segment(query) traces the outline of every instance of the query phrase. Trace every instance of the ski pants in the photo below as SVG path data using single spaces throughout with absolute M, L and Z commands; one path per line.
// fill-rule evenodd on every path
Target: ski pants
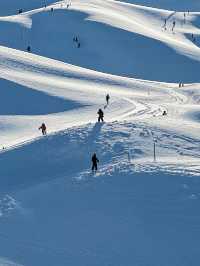
M 97 171 L 97 163 L 95 162 L 93 162 L 92 167 L 92 171 L 95 171 L 93 170 Z
M 103 117 L 99 116 L 98 118 L 98 122 L 102 121 L 103 123 L 103 120 L 104 122 Z

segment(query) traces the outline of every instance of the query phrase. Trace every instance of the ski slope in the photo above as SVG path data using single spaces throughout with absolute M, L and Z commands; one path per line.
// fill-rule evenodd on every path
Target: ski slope
M 200 53 L 200 4 L 196 1 L 156 1 L 152 0 L 132 1 L 97 0 L 33 1 L 15 0 L 15 4 L 5 0 L 0 3 L 0 118 L 0 265 L 31 266 L 79 265 L 98 266 L 134 265 L 141 266 L 198 266 L 200 261 L 199 250 L 199 225 L 200 217 L 198 209 L 200 197 L 199 183 L 200 161 L 199 145 L 200 117 L 200 81 L 199 77 Z M 100 161 L 99 170 L 96 174 L 91 174 L 91 156 L 95 151 Z M 97 123 L 97 112 L 100 107 L 104 112 L 105 123 Z M 47 127 L 47 136 L 43 137 L 38 129 L 44 121 Z M 110 104 L 106 105 L 105 97 L 108 92 L 111 97 Z M 77 36 L 80 47 L 72 40 Z M 31 46 L 31 52 L 27 52 L 27 46 Z M 184 87 L 179 87 L 180 82 L 184 83 Z M 24 11 L 18 14 L 20 8 Z M 176 25 L 172 30 L 174 20 Z M 165 110 L 167 115 L 163 116 Z

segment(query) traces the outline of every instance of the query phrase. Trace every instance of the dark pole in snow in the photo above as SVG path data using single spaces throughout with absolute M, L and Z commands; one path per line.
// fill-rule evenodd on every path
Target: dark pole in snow
M 153 144 L 154 142 L 154 162 L 156 162 L 156 141 L 155 138 Z

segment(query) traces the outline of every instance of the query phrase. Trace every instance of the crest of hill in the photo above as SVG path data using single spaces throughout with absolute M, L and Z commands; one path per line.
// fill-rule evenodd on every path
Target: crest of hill
M 14 14 L 18 13 L 18 10 L 21 9 L 24 11 L 26 11 L 42 7 L 42 6 L 51 4 L 55 2 L 54 0 L 16 0 L 15 1 L 11 0 L 1 0 L 0 3 L 0 16 L 14 15 Z
M 186 10 L 195 11 L 200 11 L 200 2 L 195 0 L 184 0 L 180 1 L 174 0 L 126 0 L 122 1 L 124 2 L 141 5 L 158 8 L 172 10 L 182 11 Z

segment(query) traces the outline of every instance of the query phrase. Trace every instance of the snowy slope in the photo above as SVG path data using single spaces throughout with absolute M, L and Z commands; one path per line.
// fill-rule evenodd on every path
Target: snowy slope
M 154 131 L 154 135 L 160 135 L 165 141 L 159 148 L 159 154 L 166 154 L 167 150 L 169 158 L 175 158 L 180 161 L 175 165 L 175 161 L 163 161 L 167 171 L 171 169 L 174 175 L 163 173 L 158 170 L 160 157 L 157 164 L 152 162 L 152 137 L 146 132 L 146 128 L 129 123 L 116 123 L 90 125 L 70 129 L 37 141 L 1 155 L 1 174 L 0 229 L 1 256 L 22 265 L 67 265 L 80 265 L 84 262 L 88 265 L 169 265 L 198 265 L 199 257 L 199 214 L 198 210 L 199 202 L 199 177 L 187 177 L 187 173 L 198 174 L 198 168 L 194 167 L 199 165 L 197 145 L 194 140 L 169 135 L 165 132 Z M 89 170 L 90 156 L 93 150 L 97 151 L 100 159 L 100 169 L 97 175 L 92 175 Z M 189 168 L 184 170 L 183 158 L 191 158 L 191 153 L 196 154 L 196 161 L 187 161 Z M 152 168 L 144 169 L 146 160 L 151 161 Z M 131 163 L 128 159 L 128 150 L 131 150 Z M 168 148 L 169 144 L 175 148 L 171 152 Z M 8 162 L 12 162 L 12 168 L 8 168 Z M 146 158 L 143 162 L 137 160 Z
M 78 0 L 57 2 L 53 1 L 18 0 L 13 3 L 9 1 L 0 1 L 0 99 L 0 140 L 0 265 L 25 266 L 62 266 L 66 265 L 111 266 L 121 265 L 154 266 L 198 266 L 200 261 L 199 250 L 199 209 L 200 192 L 199 188 L 200 156 L 199 150 L 200 110 L 200 87 L 199 78 L 200 44 L 199 40 L 200 26 L 199 5 L 197 1 L 148 1 Z M 95 151 L 100 161 L 97 174 L 91 174 L 91 156 Z M 105 115 L 105 123 L 97 123 L 97 110 L 103 108 Z M 38 129 L 43 121 L 47 126 L 47 136 L 43 137 Z M 105 96 L 108 92 L 111 96 L 110 104 L 106 107 Z M 76 35 L 81 44 L 79 49 L 73 39 Z M 17 14 L 19 7 L 26 11 L 21 14 Z M 178 82 L 185 82 L 184 87 L 179 88 Z M 26 51 L 28 45 L 31 45 L 31 53 Z M 177 22 L 172 33 L 173 21 Z M 196 43 L 192 41 L 192 33 L 196 39 Z M 163 27 L 165 18 L 167 30 Z M 163 116 L 163 111 L 167 111 L 167 116 Z M 154 142 L 156 154 L 154 159 Z M 194 11 L 188 14 L 187 9 Z
M 187 15 L 185 25 L 183 12 L 179 12 L 149 8 L 113 1 L 97 1 L 92 0 L 84 2 L 78 0 L 74 0 L 72 5 L 67 8 L 65 4 L 59 4 L 51 6 L 56 10 L 52 13 L 49 7 L 36 10 L 21 15 L 0 18 L 2 22 L 0 26 L 0 44 L 13 48 L 25 50 L 30 44 L 34 53 L 98 71 L 114 74 L 151 80 L 155 80 L 173 82 L 178 82 L 182 80 L 187 83 L 200 81 L 197 73 L 194 69 L 199 67 L 200 50 L 198 37 L 199 33 L 199 13 L 191 13 Z M 76 45 L 72 40 L 75 35 L 79 37 L 81 44 L 81 48 L 77 49 Z M 191 41 L 191 34 L 195 34 L 197 41 L 195 44 Z M 173 34 L 171 30 L 172 24 L 175 19 L 176 26 Z M 167 21 L 167 32 L 163 27 L 165 18 Z M 176 65 L 179 69 L 178 73 L 176 70 Z M 154 62 L 153 66 L 148 62 Z M 158 78 L 158 70 L 160 74 Z
M 195 11 L 199 11 L 200 9 L 200 4 L 198 1 L 194 0 L 184 0 L 180 1 L 172 0 L 125 0 L 122 2 L 126 2 L 141 5 L 147 6 L 164 9 L 180 11 L 188 11 L 186 10 Z
M 21 9 L 24 11 L 26 11 L 37 8 L 42 7 L 46 4 L 47 5 L 52 3 L 56 1 L 52 0 L 36 0 L 32 1 L 20 0 L 11 1 L 13 0 L 2 0 L 0 3 L 0 15 L 4 16 L 9 15 L 17 14 L 20 8 Z
M 0 50 L 1 58 L 1 77 L 31 88 L 62 98 L 68 98 L 70 107 L 84 105 L 85 115 L 83 110 L 69 110 L 67 117 L 62 108 L 58 110 L 59 114 L 53 114 L 45 116 L 32 110 L 31 117 L 25 116 L 26 110 L 16 117 L 10 116 L 3 116 L 1 121 L 3 132 L 2 145 L 14 144 L 16 142 L 22 142 L 26 139 L 38 136 L 37 127 L 44 119 L 48 124 L 49 132 L 65 128 L 66 126 L 79 125 L 80 121 L 84 123 L 96 120 L 96 112 L 99 106 L 104 104 L 104 97 L 107 92 L 111 93 L 114 98 L 113 108 L 106 115 L 107 120 L 114 119 L 118 117 L 124 118 L 132 112 L 137 114 L 142 109 L 154 114 L 157 109 L 157 115 L 161 114 L 163 109 L 169 108 L 175 102 L 175 109 L 178 101 L 181 105 L 188 102 L 187 96 L 176 96 L 178 92 L 168 90 L 179 85 L 172 84 L 150 83 L 128 78 L 119 77 L 92 71 L 34 55 L 17 50 L 8 49 L 2 46 Z M 53 40 L 49 40 L 44 34 L 36 36 L 40 31 L 39 26 L 48 18 L 47 25 L 55 25 L 54 20 L 58 15 L 62 18 L 74 9 L 74 19 L 77 19 L 78 12 L 84 12 L 89 15 L 90 22 L 94 24 L 93 32 L 89 29 L 83 32 L 89 33 L 96 32 L 96 25 L 93 21 L 102 22 L 121 30 L 131 33 L 138 33 L 144 44 L 146 44 L 144 37 L 153 40 L 154 44 L 150 45 L 158 54 L 160 65 L 153 58 L 149 60 L 154 63 L 154 71 L 152 71 L 152 64 L 147 64 L 148 58 L 143 62 L 146 67 L 136 67 L 144 79 L 148 75 L 157 77 L 159 73 L 158 81 L 163 75 L 170 77 L 163 80 L 173 79 L 173 76 L 182 75 L 175 81 L 182 81 L 186 78 L 194 82 L 198 77 L 195 60 L 199 60 L 199 48 L 184 35 L 183 31 L 199 33 L 197 28 L 187 23 L 176 29 L 176 34 L 162 29 L 163 17 L 171 16 L 171 12 L 167 11 L 120 3 L 113 1 L 106 1 L 102 2 L 92 0 L 84 3 L 76 1 L 67 8 L 65 3 L 59 3 L 49 7 L 36 10 L 17 16 L 2 18 L 11 28 L 14 20 L 24 26 L 25 36 L 32 32 L 35 40 L 45 42 L 44 50 L 47 56 L 55 55 L 50 46 L 63 55 L 63 50 Z M 92 48 L 88 50 L 83 44 L 79 50 L 72 41 L 74 34 L 74 29 L 71 25 L 70 46 L 69 53 L 72 61 L 79 65 L 85 65 L 90 68 L 98 69 L 97 62 L 101 64 L 104 72 L 112 72 L 110 65 L 118 68 L 117 72 L 123 75 L 132 67 L 128 62 L 121 62 L 121 56 L 116 56 L 123 50 L 132 62 L 132 58 L 128 55 L 133 54 L 128 49 L 124 50 L 124 46 L 117 47 L 111 43 L 110 47 L 113 53 L 102 46 L 93 54 Z M 171 65 L 163 64 L 164 59 L 160 60 L 160 54 L 171 59 L 164 49 L 158 50 L 156 45 L 161 39 L 164 44 L 170 46 L 170 50 L 173 54 Z M 156 100 L 149 97 L 149 90 L 158 94 L 158 99 L 164 95 L 169 94 L 169 101 L 166 97 L 165 105 L 156 104 Z M 190 106 L 178 108 L 178 113 L 187 112 L 192 113 L 198 106 L 194 107 L 193 100 Z M 136 94 L 140 101 L 141 97 L 150 98 L 151 106 L 147 108 L 142 101 L 134 102 Z M 193 125 L 198 128 L 195 121 L 187 121 L 183 123 L 181 118 L 180 125 L 189 127 Z M 20 41 L 24 43 L 23 30 L 18 36 L 17 48 L 21 49 Z M 173 125 L 177 125 L 177 116 L 174 116 L 174 106 L 170 118 L 175 120 Z M 21 99 L 22 103 L 27 101 L 28 94 L 22 93 Z M 183 65 L 183 61 L 178 64 L 178 57 L 184 60 L 189 60 L 190 64 Z M 183 19 L 183 13 L 174 15 L 178 21 Z M 97 94 L 103 96 L 96 99 L 93 89 L 95 85 Z M 193 20 L 195 15 L 188 15 L 186 20 Z M 137 62 L 143 61 L 146 57 L 144 53 L 140 58 Z M 53 30 L 60 29 L 64 22 L 58 20 L 60 26 Z M 155 57 L 155 53 L 147 50 L 148 55 Z M 34 21 L 39 21 L 38 25 L 34 32 Z M 127 96 L 130 92 L 134 94 L 127 101 Z M 105 29 L 107 35 L 111 33 L 106 31 L 108 26 L 101 24 Z M 115 32 L 115 36 L 121 36 L 120 32 Z M 49 113 L 53 113 L 53 108 L 49 107 Z M 145 51 L 138 46 L 141 54 Z M 63 43 L 63 38 L 55 37 Z M 49 11 L 52 7 L 58 11 Z M 163 123 L 154 119 L 155 123 Z M 46 32 L 51 36 L 51 30 Z M 176 72 L 177 64 L 180 69 Z M 9 38 L 4 34 L 2 38 Z M 82 37 L 78 36 L 82 44 Z M 140 70 L 146 72 L 144 76 Z M 2 29 L 5 26 L 2 20 Z M 78 21 L 79 28 L 82 22 Z M 16 46 L 14 41 L 11 47 Z M 36 16 L 43 14 L 42 18 Z M 96 40 L 96 34 L 92 39 Z M 61 35 L 65 36 L 61 30 Z M 66 53 L 66 58 L 70 58 Z M 172 97 L 176 101 L 171 101 Z M 61 46 L 68 51 L 66 47 Z

